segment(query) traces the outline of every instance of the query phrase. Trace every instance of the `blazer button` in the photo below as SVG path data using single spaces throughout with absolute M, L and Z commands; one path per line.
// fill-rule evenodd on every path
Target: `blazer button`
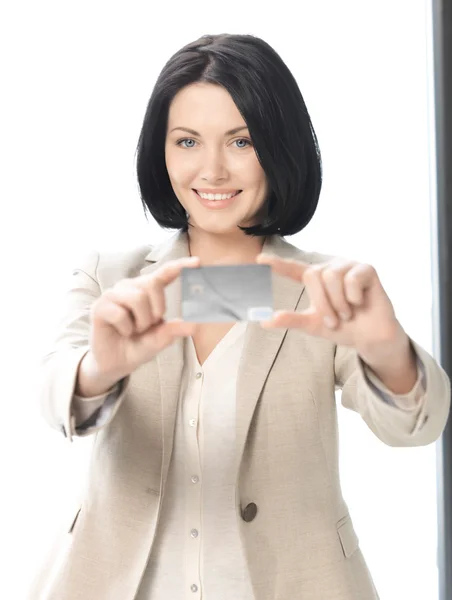
M 257 505 L 254 503 L 249 503 L 242 512 L 242 517 L 245 522 L 249 522 L 253 521 L 256 516 L 257 512 Z

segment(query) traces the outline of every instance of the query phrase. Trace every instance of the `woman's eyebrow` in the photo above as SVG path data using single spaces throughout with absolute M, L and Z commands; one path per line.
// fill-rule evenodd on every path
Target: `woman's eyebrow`
M 200 133 L 196 131 L 186 127 L 175 127 L 168 133 L 170 133 L 176 130 L 181 130 L 196 136 L 201 137 Z M 238 127 L 230 130 L 225 133 L 225 135 L 233 135 L 243 130 L 245 130 L 249 128 L 246 126 L 240 126 Z

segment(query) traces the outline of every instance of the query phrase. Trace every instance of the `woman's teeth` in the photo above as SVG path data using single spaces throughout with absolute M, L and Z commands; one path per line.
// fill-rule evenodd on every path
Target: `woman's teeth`
M 216 194 L 197 192 L 200 197 L 206 200 L 224 200 L 229 199 L 238 194 L 238 190 L 237 192 L 226 194 Z

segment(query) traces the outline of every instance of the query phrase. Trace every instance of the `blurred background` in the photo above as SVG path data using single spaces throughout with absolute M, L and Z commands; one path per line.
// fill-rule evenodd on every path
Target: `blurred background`
M 2 287 L 2 387 L 0 551 L 2 599 L 20 600 L 61 522 L 78 505 L 90 452 L 91 439 L 76 440 L 72 445 L 42 422 L 36 396 L 39 360 L 52 341 L 62 299 L 74 267 L 89 249 L 128 248 L 144 243 L 157 243 L 172 234 L 144 218 L 134 171 L 135 150 L 145 108 L 157 75 L 170 55 L 186 43 L 206 33 L 251 33 L 264 38 L 278 51 L 296 77 L 310 113 L 323 156 L 324 182 L 318 210 L 307 229 L 288 240 L 304 250 L 338 255 L 374 264 L 394 304 L 399 320 L 413 338 L 430 352 L 436 352 L 434 335 L 435 235 L 435 155 L 431 5 L 427 0 L 382 0 L 373 3 L 356 0 L 281 0 L 277 3 L 250 2 L 121 2 L 98 0 L 71 2 L 17 0 L 3 3 L 0 15 L 1 82 L 2 88 L 0 119 Z M 370 570 L 383 600 L 438 600 L 436 448 L 388 448 L 378 441 L 356 414 L 340 408 L 342 486 Z

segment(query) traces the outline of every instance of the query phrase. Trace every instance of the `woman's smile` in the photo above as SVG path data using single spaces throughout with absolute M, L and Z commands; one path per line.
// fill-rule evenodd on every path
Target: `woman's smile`
M 227 193 L 223 193 L 210 191 L 209 192 L 193 189 L 198 199 L 203 206 L 209 209 L 214 209 L 218 210 L 227 208 L 234 203 L 236 197 L 240 194 L 242 190 L 239 190 Z

